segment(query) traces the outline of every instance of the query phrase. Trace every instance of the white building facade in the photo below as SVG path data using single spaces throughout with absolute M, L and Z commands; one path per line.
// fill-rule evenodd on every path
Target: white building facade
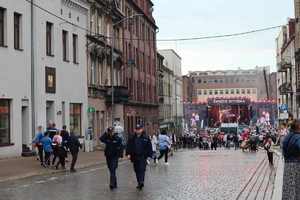
M 87 127 L 87 80 L 86 35 L 88 27 L 89 4 L 84 0 L 46 0 L 32 1 L 33 5 L 28 1 L 6 0 L 0 2 L 0 117 L 0 157 L 20 156 L 24 150 L 30 150 L 36 127 L 41 124 L 45 129 L 48 122 L 56 123 L 56 127 L 60 128 L 65 125 L 79 136 L 83 136 Z
M 172 81 L 171 85 L 172 89 L 172 96 L 171 100 L 172 110 L 172 116 L 174 121 L 175 127 L 176 132 L 177 130 L 177 134 L 181 133 L 182 129 L 183 119 L 183 104 L 182 99 L 183 95 L 182 90 L 183 85 L 182 78 L 182 73 L 181 58 L 174 50 L 170 49 L 165 49 L 167 50 L 161 50 L 157 51 L 164 57 L 164 66 L 171 70 L 173 73 Z
M 21 3 L 17 0 L 5 0 L 0 2 L 0 158 L 17 155 L 21 155 L 23 144 L 28 146 L 31 141 L 31 107 L 30 102 L 31 95 L 30 82 L 31 78 L 30 45 L 30 5 L 25 3 Z
M 89 4 L 84 0 L 57 0 L 51 1 L 45 0 L 41 0 L 37 2 L 40 7 L 45 8 L 56 16 L 49 14 L 35 6 L 34 9 L 34 38 L 36 38 L 34 43 L 35 55 L 34 65 L 35 67 L 35 103 L 36 107 L 35 117 L 37 125 L 47 126 L 48 122 L 54 122 L 59 129 L 65 124 L 69 130 L 80 136 L 83 136 L 87 127 L 87 58 L 86 49 L 87 41 L 86 36 L 88 28 L 89 14 Z

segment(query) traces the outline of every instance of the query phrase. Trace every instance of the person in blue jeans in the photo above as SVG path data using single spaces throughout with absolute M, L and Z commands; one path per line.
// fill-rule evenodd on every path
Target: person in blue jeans
M 123 148 L 122 145 L 122 138 L 118 137 L 118 133 L 115 133 L 113 128 L 108 128 L 106 132 L 100 137 L 100 141 L 106 145 L 104 151 L 108 168 L 110 173 L 110 189 L 112 190 L 117 188 L 117 183 L 116 170 L 118 167 L 118 163 L 119 159 L 121 156 Z
M 49 136 L 49 131 L 48 131 L 44 133 L 44 137 L 41 139 L 41 143 L 42 143 L 45 155 L 45 157 L 44 161 L 45 161 L 43 165 L 45 167 L 50 166 L 50 157 L 53 151 L 52 146 L 52 141 L 50 137 Z
M 39 161 L 40 161 L 42 167 L 44 163 L 43 160 L 43 146 L 41 142 L 41 141 L 44 136 L 44 134 L 42 130 L 42 126 L 38 126 L 37 131 L 37 133 L 32 143 L 35 145 L 38 150 Z
M 168 156 L 169 150 L 171 146 L 171 142 L 169 136 L 167 134 L 166 130 L 163 130 L 159 136 L 158 141 L 159 141 L 159 145 L 160 155 L 158 158 L 159 161 L 164 155 L 165 159 L 165 164 L 168 165 Z

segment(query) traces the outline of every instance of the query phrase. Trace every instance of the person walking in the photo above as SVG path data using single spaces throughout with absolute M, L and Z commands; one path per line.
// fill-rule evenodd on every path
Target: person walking
M 272 138 L 269 136 L 267 136 L 264 143 L 264 148 L 267 152 L 267 155 L 270 166 L 273 166 L 273 153 L 274 153 L 272 149 L 272 147 L 274 144 Z
M 211 138 L 211 150 L 213 150 L 213 148 L 216 152 L 217 148 L 218 140 L 217 134 L 214 134 Z
M 47 131 L 44 134 L 44 136 L 41 140 L 42 146 L 43 144 L 43 148 L 45 155 L 44 162 L 43 166 L 45 167 L 49 167 L 50 165 L 50 158 L 53 151 L 52 146 L 52 141 L 50 137 L 49 136 L 49 131 Z
M 235 150 L 236 150 L 240 147 L 239 140 L 239 135 L 238 137 L 239 134 L 238 133 L 233 135 L 233 139 Z
M 142 190 L 144 186 L 144 182 L 146 169 L 146 162 L 147 158 L 151 158 L 153 153 L 151 141 L 149 137 L 147 137 L 145 132 L 142 126 L 138 124 L 136 127 L 135 134 L 128 141 L 127 147 L 126 150 L 126 156 L 130 159 L 133 164 L 135 173 L 136 173 L 136 177 L 138 184 L 137 189 Z
M 77 161 L 79 151 L 79 147 L 81 150 L 82 148 L 81 142 L 80 144 L 78 137 L 73 133 L 75 132 L 71 132 L 68 143 L 68 147 L 72 156 L 72 160 L 70 168 L 71 173 L 72 172 L 76 172 L 75 167 L 75 165 Z
M 285 163 L 284 164 L 283 187 L 282 200 L 299 200 L 300 198 L 300 120 L 296 120 L 292 123 L 290 131 L 285 137 L 283 141 L 282 145 L 283 154 Z
M 56 135 L 54 135 L 52 140 L 53 148 L 53 157 L 52 164 L 54 167 L 56 159 L 57 158 L 59 157 L 60 146 L 62 143 L 62 138 L 59 133 L 60 132 L 56 132 Z
M 44 134 L 42 130 L 42 126 L 38 126 L 37 129 L 37 133 L 32 143 L 35 145 L 38 150 L 38 151 L 39 160 L 41 165 L 42 167 L 44 163 L 43 160 L 44 160 L 43 157 L 43 145 L 41 141 L 44 136 Z
M 70 135 L 68 131 L 67 130 L 67 126 L 65 125 L 63 125 L 62 129 L 60 134 L 62 138 L 62 144 L 66 146 L 66 145 L 68 142 Z
M 156 134 L 153 134 L 151 137 L 151 141 L 153 153 L 152 159 L 153 158 L 155 165 L 158 161 L 157 156 L 157 148 L 158 142 Z
M 68 147 L 68 143 L 70 136 L 69 132 L 67 130 L 67 126 L 65 125 L 63 125 L 62 129 L 60 134 L 62 138 L 62 145 L 65 151 L 65 161 L 68 162 L 68 153 L 67 153 L 69 148 Z
M 163 130 L 159 136 L 158 138 L 159 144 L 160 156 L 158 158 L 159 161 L 164 155 L 165 160 L 165 164 L 167 165 L 169 164 L 168 161 L 168 155 L 171 144 L 171 142 L 169 136 L 167 134 L 166 130 Z
M 56 124 L 55 123 L 51 123 L 50 125 L 51 126 L 47 128 L 47 131 L 49 132 L 49 136 L 52 140 L 53 138 L 56 134 L 57 134 L 58 130 L 56 127 Z
M 110 184 L 109 186 L 111 190 L 116 189 L 117 187 L 117 183 L 116 170 L 118 167 L 118 162 L 123 150 L 122 138 L 118 137 L 118 133 L 115 133 L 113 128 L 111 127 L 107 129 L 107 131 L 100 137 L 100 141 L 105 144 L 105 149 L 104 151 L 106 159 L 107 166 L 109 170 L 110 174 Z

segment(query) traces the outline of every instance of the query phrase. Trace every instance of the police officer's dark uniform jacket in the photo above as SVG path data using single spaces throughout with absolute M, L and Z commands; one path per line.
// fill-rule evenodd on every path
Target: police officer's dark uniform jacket
M 130 158 L 133 163 L 134 169 L 136 176 L 138 184 L 137 188 L 141 190 L 144 186 L 144 180 L 145 176 L 146 166 L 147 165 L 146 160 L 148 157 L 152 157 L 153 152 L 152 150 L 152 146 L 150 138 L 144 133 L 142 135 L 138 137 L 136 134 L 132 137 L 129 139 L 126 151 L 126 156 L 130 155 Z
M 117 188 L 117 183 L 116 170 L 118 166 L 118 161 L 119 157 L 122 157 L 123 149 L 122 140 L 117 134 L 109 135 L 108 133 L 104 133 L 100 138 L 100 141 L 106 144 L 104 153 L 105 153 L 107 165 L 110 172 L 110 188 L 113 189 Z
M 132 162 L 142 159 L 147 159 L 148 157 L 152 157 L 153 152 L 152 150 L 152 146 L 150 138 L 148 137 L 143 133 L 139 138 L 136 134 L 128 140 L 127 148 L 126 151 L 126 155 L 130 155 L 130 158 Z

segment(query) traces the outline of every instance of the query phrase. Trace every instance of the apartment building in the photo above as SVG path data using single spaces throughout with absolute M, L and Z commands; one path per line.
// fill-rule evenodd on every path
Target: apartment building
M 57 128 L 67 125 L 68 129 L 80 136 L 84 136 L 84 132 L 87 127 L 87 78 L 86 46 L 87 42 L 86 37 L 88 26 L 89 4 L 83 0 L 23 1 L 5 0 L 0 2 L 0 89 L 1 93 L 0 102 L 0 157 L 17 156 L 31 149 L 31 143 L 37 126 L 42 125 L 45 129 L 49 122 L 56 123 Z

